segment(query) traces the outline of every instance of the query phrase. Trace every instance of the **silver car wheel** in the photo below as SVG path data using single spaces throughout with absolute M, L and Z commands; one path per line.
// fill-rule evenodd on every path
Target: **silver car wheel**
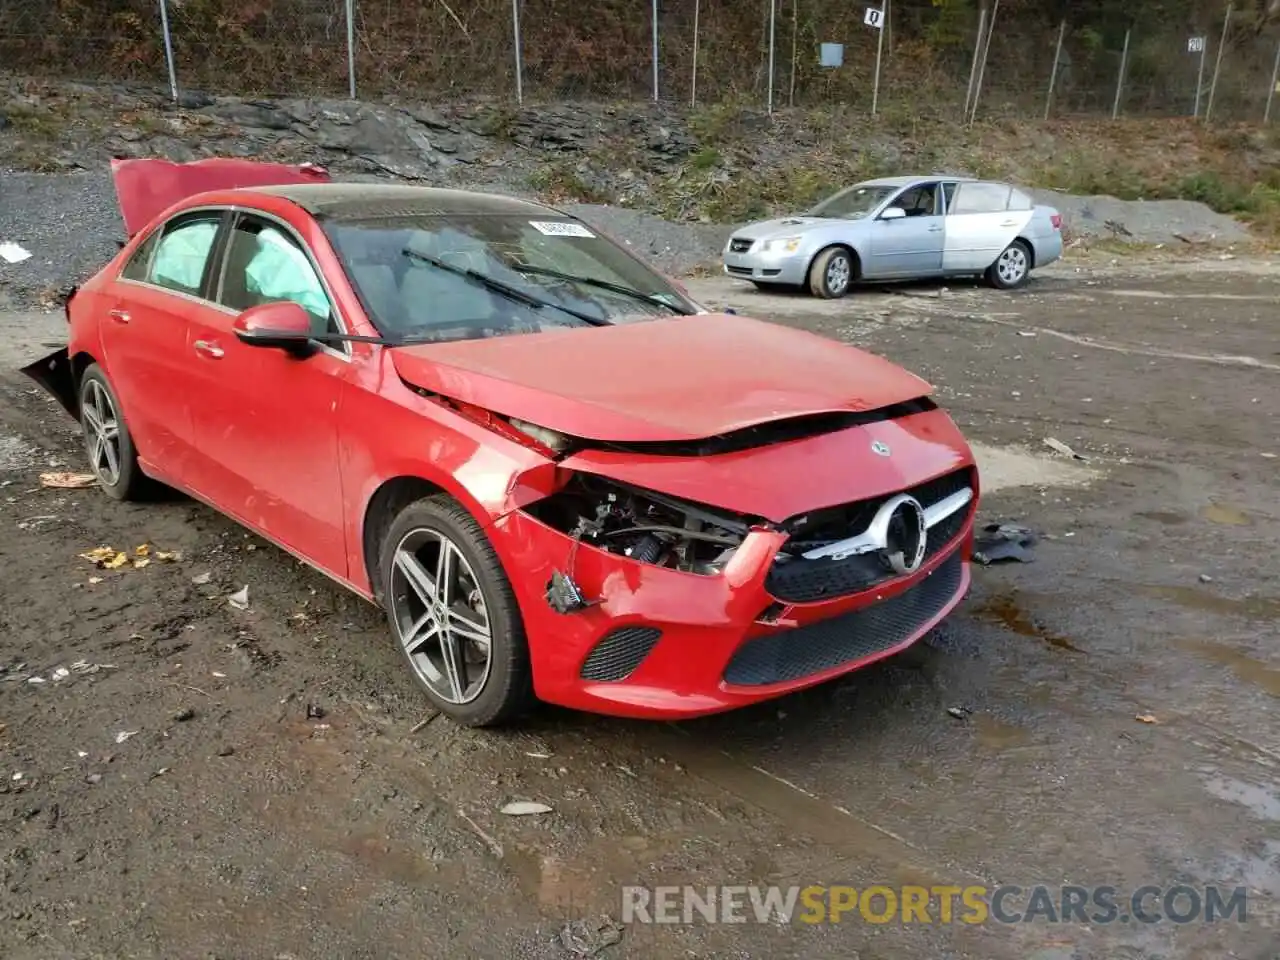
M 825 277 L 826 284 L 831 293 L 838 295 L 846 290 L 850 282 L 851 276 L 851 265 L 848 257 L 842 254 L 832 257 L 827 266 Z
M 454 541 L 436 530 L 416 529 L 405 535 L 395 550 L 390 589 L 393 623 L 403 649 L 417 677 L 443 702 L 460 705 L 473 701 L 483 690 L 491 672 L 491 628 L 478 578 Z
M 1028 262 L 1026 254 L 1020 246 L 1014 244 L 1004 251 L 1000 256 L 997 262 L 997 272 L 1002 282 L 1011 286 L 1016 285 L 1022 281 L 1028 271 Z
M 97 380 L 91 379 L 86 381 L 81 398 L 81 416 L 90 468 L 104 486 L 114 486 L 120 481 L 122 456 L 119 419 L 113 403 L 107 392 Z

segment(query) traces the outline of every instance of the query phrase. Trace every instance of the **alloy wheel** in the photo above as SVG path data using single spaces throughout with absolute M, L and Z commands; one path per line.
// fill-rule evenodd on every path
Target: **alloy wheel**
M 1021 281 L 1027 272 L 1028 263 L 1026 254 L 1020 246 L 1014 245 L 1005 250 L 997 260 L 997 271 L 1001 281 L 1010 286 L 1015 285 Z
M 120 425 L 117 412 L 109 394 L 98 380 L 91 379 L 86 382 L 81 399 L 81 411 L 85 434 L 85 441 L 91 468 L 102 484 L 113 487 L 120 481 L 122 458 Z
M 434 695 L 446 703 L 461 705 L 473 701 L 483 691 L 492 667 L 492 631 L 483 593 L 471 565 L 454 542 L 441 532 L 424 528 L 411 531 L 402 538 L 395 551 L 390 586 L 392 617 L 400 643 L 415 673 Z
M 840 294 L 848 287 L 851 277 L 851 265 L 847 256 L 840 255 L 832 257 L 826 268 L 825 279 L 828 289 L 834 294 Z

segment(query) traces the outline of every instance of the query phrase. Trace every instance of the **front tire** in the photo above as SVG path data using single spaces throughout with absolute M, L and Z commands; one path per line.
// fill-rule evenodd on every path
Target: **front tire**
M 86 369 L 78 388 L 81 427 L 90 468 L 104 491 L 115 500 L 128 501 L 143 499 L 148 482 L 139 465 L 134 444 L 118 399 L 103 370 L 95 362 Z
M 463 725 L 482 728 L 510 721 L 533 704 L 532 678 L 526 634 L 514 593 L 497 556 L 478 524 L 460 504 L 443 494 L 410 503 L 393 521 L 381 545 L 380 568 L 384 607 L 396 639 L 414 677 L 437 709 Z
M 1032 259 L 1031 249 L 1025 241 L 1017 238 L 1006 248 L 988 269 L 985 275 L 988 282 L 997 289 L 1006 290 L 1015 289 L 1025 284 L 1030 275 Z
M 817 254 L 809 270 L 808 285 L 813 295 L 825 299 L 838 299 L 843 297 L 849 292 L 856 275 L 856 269 L 853 256 L 850 251 L 842 247 L 830 247 Z

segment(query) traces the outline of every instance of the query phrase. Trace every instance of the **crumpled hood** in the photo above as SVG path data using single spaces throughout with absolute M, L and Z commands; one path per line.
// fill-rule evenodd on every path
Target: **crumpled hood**
M 930 394 L 931 385 L 882 358 L 810 333 L 739 316 L 706 314 L 607 327 L 585 328 L 400 348 L 390 351 L 395 369 L 404 380 L 420 388 L 579 438 L 601 441 L 674 441 L 703 439 L 777 420 L 831 412 L 866 412 Z
M 297 166 L 229 158 L 211 158 L 185 163 L 146 158 L 111 161 L 112 177 L 128 236 L 132 237 L 170 206 L 188 197 L 210 191 L 300 183 L 325 182 L 331 180 L 325 168 L 310 164 Z

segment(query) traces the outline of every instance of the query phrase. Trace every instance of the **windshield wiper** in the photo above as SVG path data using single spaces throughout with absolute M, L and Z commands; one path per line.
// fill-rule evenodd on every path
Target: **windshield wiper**
M 535 309 L 550 308 L 560 311 L 576 318 L 591 326 L 612 326 L 608 321 L 558 304 L 551 300 L 536 296 L 498 279 L 473 269 L 454 265 L 434 257 L 406 247 L 402 252 L 404 256 L 460 276 L 514 301 Z
M 662 307 L 679 315 L 691 315 L 688 311 L 669 302 L 659 295 L 647 294 L 631 287 L 600 279 L 566 273 L 543 267 L 516 262 L 512 267 L 519 272 L 554 278 L 610 291 L 640 301 Z

